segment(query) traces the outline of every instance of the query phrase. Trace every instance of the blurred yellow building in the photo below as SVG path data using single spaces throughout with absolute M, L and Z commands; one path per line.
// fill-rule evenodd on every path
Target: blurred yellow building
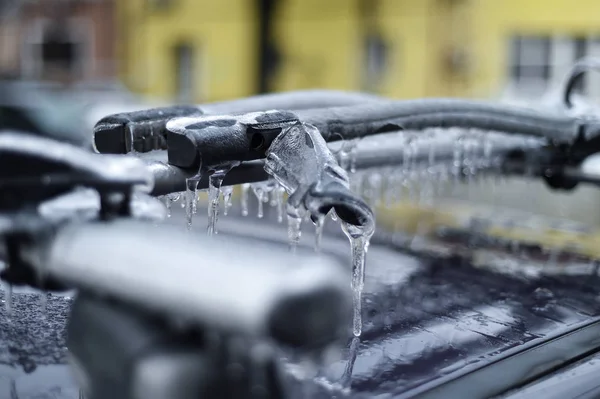
M 600 0 L 159 0 L 119 0 L 119 47 L 122 79 L 134 90 L 150 95 L 185 101 L 209 101 L 249 95 L 261 91 L 280 91 L 313 87 L 371 91 L 394 97 L 405 98 L 436 96 L 494 97 L 500 96 L 537 97 L 547 88 L 560 80 L 574 60 L 586 55 L 600 55 Z M 588 79 L 582 88 L 591 91 L 600 86 L 593 81 L 596 77 Z

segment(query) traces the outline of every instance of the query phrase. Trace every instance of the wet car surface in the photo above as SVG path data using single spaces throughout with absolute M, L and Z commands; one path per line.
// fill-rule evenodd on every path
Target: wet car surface
M 499 273 L 483 267 L 475 267 L 458 259 L 444 260 L 411 255 L 387 245 L 375 244 L 369 249 L 363 312 L 364 326 L 360 342 L 349 338 L 340 360 L 323 368 L 316 378 L 304 378 L 290 366 L 288 379 L 295 397 L 329 398 L 334 396 L 371 397 L 492 397 L 527 384 L 563 364 L 593 351 L 600 343 L 600 303 L 597 292 L 598 276 L 558 276 L 537 278 Z M 4 307 L 0 308 L 1 332 L 0 362 L 5 365 L 0 370 L 0 397 L 19 398 L 79 398 L 79 392 L 66 364 L 65 325 L 71 300 L 63 296 L 51 296 L 45 316 L 41 308 L 38 294 L 14 293 L 12 318 L 8 319 Z M 268 220 L 259 220 L 251 216 L 244 218 L 231 216 L 220 216 L 219 233 L 237 235 L 285 244 L 285 227 Z M 341 257 L 350 266 L 348 241 L 336 232 L 340 227 L 329 221 L 322 251 Z M 305 223 L 301 242 L 307 251 L 312 250 L 312 228 Z M 199 234 L 205 234 L 206 223 L 200 211 L 193 228 Z M 183 225 L 182 211 L 175 208 L 170 222 Z

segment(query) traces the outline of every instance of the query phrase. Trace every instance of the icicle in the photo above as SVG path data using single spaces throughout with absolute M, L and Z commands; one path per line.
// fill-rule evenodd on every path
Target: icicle
M 260 188 L 258 188 L 256 192 L 255 190 L 255 196 L 256 194 L 258 204 L 257 215 L 258 218 L 263 218 L 264 214 L 264 199 L 263 201 L 264 195 L 264 191 Z
M 493 157 L 494 143 L 493 139 L 489 138 L 484 138 L 483 149 L 483 163 L 486 168 L 490 168 L 493 166 L 494 162 Z
M 227 186 L 221 188 L 221 192 L 223 197 L 224 209 L 224 215 L 227 216 L 228 214 L 229 208 L 231 208 L 232 204 L 232 202 L 233 186 Z
M 262 183 L 256 183 L 251 185 L 252 190 L 257 198 L 258 205 L 257 218 L 264 218 L 264 203 L 269 202 L 269 193 L 273 187 L 270 183 L 260 182 Z
M 294 208 L 288 204 L 287 210 L 288 230 L 288 236 L 290 251 L 295 255 L 297 248 L 301 235 L 301 226 L 303 218 L 302 212 L 298 209 Z
M 322 236 L 325 223 L 326 219 L 326 215 L 323 215 L 319 214 L 315 223 L 315 244 L 314 248 L 317 253 L 321 252 L 321 248 Z
M 166 194 L 168 195 L 161 196 L 160 198 L 164 204 L 164 205 L 166 209 L 166 214 L 169 219 L 171 217 L 172 209 L 172 202 L 173 202 L 171 197 L 170 194 Z
M 284 208 L 285 204 L 284 198 L 285 190 L 282 186 L 278 186 L 273 190 L 273 194 L 275 198 L 277 214 L 277 219 L 278 223 L 282 223 L 283 221 Z
M 271 189 L 270 195 L 269 206 L 272 207 L 277 207 L 278 203 L 278 194 L 277 190 L 278 186 L 276 186 L 272 191 Z
M 194 213 L 194 207 L 196 206 L 197 190 L 198 185 L 200 180 L 199 175 L 193 178 L 186 179 L 186 183 L 185 202 L 184 200 L 186 215 L 186 221 L 187 229 L 191 230 L 192 226 L 192 222 Z
M 246 183 L 241 185 L 241 206 L 242 210 L 241 211 L 243 216 L 247 216 L 248 214 L 248 197 L 250 186 L 250 184 Z
M 482 158 L 480 154 L 483 149 L 480 145 L 480 140 L 475 138 L 471 140 L 470 151 L 471 155 L 470 156 L 470 160 L 468 172 L 471 180 L 475 179 L 475 178 L 478 173 L 480 167 L 480 163 Z
M 12 311 L 13 307 L 12 303 L 13 295 L 13 287 L 11 283 L 3 283 L 4 288 L 5 304 L 5 310 L 8 318 L 12 318 Z
M 210 236 L 217 234 L 216 226 L 218 221 L 220 194 L 221 186 L 226 174 L 231 168 L 231 166 L 227 166 L 216 170 L 210 175 L 209 180 L 208 205 L 208 221 L 207 234 Z
M 462 175 L 462 171 L 464 159 L 464 135 L 461 134 L 457 139 L 457 141 L 454 146 L 453 157 L 453 173 L 456 181 L 458 181 Z
M 403 150 L 401 173 L 402 173 L 402 184 L 406 189 L 408 193 L 408 198 L 412 200 L 413 198 L 413 191 L 412 176 L 411 176 L 413 168 L 413 158 L 416 158 L 414 152 L 415 148 L 413 144 L 415 140 L 414 134 L 406 134 Z
M 407 134 L 405 138 L 405 142 L 403 148 L 402 171 L 405 176 L 407 176 L 412 166 L 412 159 L 414 155 L 413 152 L 413 147 L 412 143 L 414 140 L 414 136 L 411 134 Z
M 342 228 L 349 240 L 351 245 L 352 269 L 353 307 L 354 308 L 353 325 L 353 334 L 360 337 L 362 330 L 362 292 L 364 287 L 365 269 L 366 255 L 372 234 L 367 234 L 361 226 L 352 225 L 348 223 L 342 222 Z

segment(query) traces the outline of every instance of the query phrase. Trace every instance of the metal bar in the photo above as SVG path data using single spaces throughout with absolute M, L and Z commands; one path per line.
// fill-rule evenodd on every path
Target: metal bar
M 115 298 L 166 316 L 184 319 L 192 323 L 254 336 L 270 336 L 283 344 L 298 346 L 324 344 L 338 338 L 345 327 L 350 308 L 349 287 L 346 274 L 336 261 L 327 257 L 298 257 L 290 259 L 288 251 L 266 245 L 257 247 L 242 240 L 194 237 L 174 227 L 163 225 L 153 230 L 151 224 L 128 220 L 87 224 L 71 224 L 59 230 L 54 237 L 43 243 L 24 250 L 22 255 L 30 260 L 40 275 L 63 282 L 69 286 Z M 248 259 L 255 259 L 254 264 L 249 267 Z

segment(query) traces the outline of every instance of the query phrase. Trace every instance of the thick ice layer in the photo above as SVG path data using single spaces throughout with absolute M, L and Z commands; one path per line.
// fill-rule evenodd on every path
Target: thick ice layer
M 315 249 L 319 251 L 322 228 L 325 218 L 330 211 L 336 211 L 344 229 L 350 240 L 352 251 L 352 285 L 354 292 L 354 315 L 353 330 L 355 335 L 360 335 L 362 327 L 361 314 L 361 305 L 365 263 L 365 255 L 369 240 L 374 231 L 374 215 L 369 206 L 351 192 L 347 172 L 340 166 L 319 132 L 314 126 L 298 123 L 281 133 L 274 141 L 268 151 L 265 169 L 289 194 L 287 210 L 288 218 L 288 236 L 292 253 L 296 249 L 300 236 L 300 229 L 303 215 L 315 221 L 317 227 Z M 354 169 L 356 154 L 355 150 L 356 142 L 344 144 L 339 154 L 340 160 L 346 169 Z M 373 183 L 372 203 L 376 203 L 378 196 L 377 191 L 381 191 L 381 178 L 378 183 Z M 257 194 L 261 205 L 261 197 Z

